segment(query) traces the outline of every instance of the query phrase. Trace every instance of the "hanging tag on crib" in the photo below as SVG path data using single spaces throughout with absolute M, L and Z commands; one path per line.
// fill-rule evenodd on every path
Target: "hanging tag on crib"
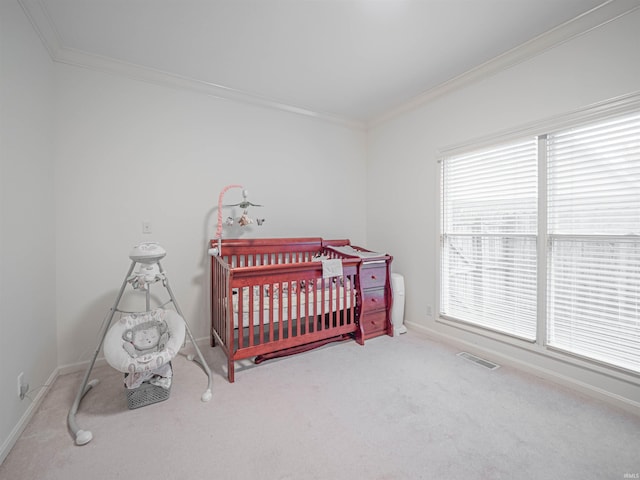
M 342 259 L 322 259 L 323 273 L 323 278 L 330 278 L 338 276 L 343 276 Z

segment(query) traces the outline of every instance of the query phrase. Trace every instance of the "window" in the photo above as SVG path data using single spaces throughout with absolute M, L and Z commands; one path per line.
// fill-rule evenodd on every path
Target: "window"
M 547 345 L 640 373 L 640 115 L 634 115 L 549 135 L 547 140 L 548 184 L 548 318 Z
M 443 210 L 441 309 L 443 315 L 530 340 L 536 339 L 536 246 L 537 222 L 537 141 L 532 139 L 444 159 L 442 180 Z
M 445 157 L 442 161 L 442 198 L 440 312 L 442 317 L 468 323 L 537 343 L 542 347 L 564 352 L 640 374 L 640 114 L 636 113 L 553 132 L 544 132 L 516 141 Z

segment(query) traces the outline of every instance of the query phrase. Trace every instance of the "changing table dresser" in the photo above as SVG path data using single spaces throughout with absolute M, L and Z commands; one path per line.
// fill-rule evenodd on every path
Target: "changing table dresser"
M 328 247 L 344 256 L 361 258 L 358 267 L 358 277 L 360 284 L 358 288 L 358 294 L 362 296 L 358 313 L 365 340 L 371 338 L 383 335 L 393 336 L 393 326 L 391 318 L 392 297 L 391 276 L 390 268 L 393 257 L 389 255 L 369 251 L 360 247 L 350 245 L 342 247 Z

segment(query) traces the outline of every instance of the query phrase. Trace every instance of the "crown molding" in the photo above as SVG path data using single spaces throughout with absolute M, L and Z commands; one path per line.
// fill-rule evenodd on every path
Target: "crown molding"
M 51 58 L 55 62 L 85 68 L 149 83 L 203 94 L 224 100 L 233 101 L 277 110 L 313 118 L 355 129 L 364 130 L 366 126 L 364 122 L 282 102 L 247 92 L 184 76 L 140 65 L 125 62 L 108 57 L 102 56 L 63 46 L 60 37 L 48 12 L 41 0 L 18 0 L 18 1 L 40 38 Z
M 437 155 L 439 159 L 461 154 L 526 137 L 553 133 L 564 129 L 576 127 L 596 121 L 601 121 L 623 115 L 637 112 L 640 108 L 640 90 L 601 101 L 564 113 L 538 120 L 492 134 L 472 139 L 459 144 L 446 146 L 438 150 Z
M 501 71 L 505 70 L 586 33 L 640 8 L 640 0 L 608 0 L 607 2 L 532 39 L 454 78 L 426 91 L 410 100 L 374 118 L 367 123 L 367 129 L 373 128 L 409 111 L 413 110 L 430 101 Z
M 428 90 L 408 101 L 366 122 L 356 120 L 289 104 L 243 91 L 147 67 L 64 47 L 50 15 L 41 0 L 17 0 L 35 29 L 47 51 L 54 62 L 86 68 L 153 84 L 200 93 L 220 99 L 264 107 L 326 121 L 354 129 L 365 130 L 373 128 L 437 98 L 520 63 L 640 8 L 640 0 L 609 0 L 601 5 L 573 19 L 454 78 Z
M 309 117 L 337 124 L 351 128 L 364 130 L 365 126 L 364 122 L 352 120 L 302 107 L 288 104 L 250 93 L 216 84 L 148 67 L 121 61 L 115 59 L 68 48 L 61 48 L 54 61 L 64 64 L 85 68 L 135 80 L 162 86 L 199 93 L 219 99 L 243 103 L 277 110 Z
M 18 0 L 19 4 L 41 40 L 45 48 L 53 61 L 55 61 L 61 49 L 61 44 L 59 35 L 48 12 L 39 0 Z

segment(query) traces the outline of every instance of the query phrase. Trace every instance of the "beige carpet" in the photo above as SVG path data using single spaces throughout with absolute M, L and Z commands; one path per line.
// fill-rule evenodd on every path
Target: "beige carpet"
M 87 446 L 75 446 L 66 426 L 66 416 L 81 380 L 82 372 L 58 378 L 40 408 L 0 468 L 1 480 L 224 479 L 334 479 L 620 479 L 640 473 L 640 418 L 506 367 L 491 371 L 456 356 L 457 351 L 411 332 L 396 338 L 382 337 L 368 341 L 364 347 L 348 342 L 238 370 L 235 385 L 222 378 L 225 361 L 219 349 L 204 348 L 214 374 L 213 400 L 206 404 L 200 401 L 207 379 L 199 367 L 180 356 L 174 363 L 175 381 L 168 401 L 129 411 L 120 373 L 106 366 L 93 370 L 101 382 L 82 402 L 77 419 L 81 427 L 92 431 L 94 438 Z

